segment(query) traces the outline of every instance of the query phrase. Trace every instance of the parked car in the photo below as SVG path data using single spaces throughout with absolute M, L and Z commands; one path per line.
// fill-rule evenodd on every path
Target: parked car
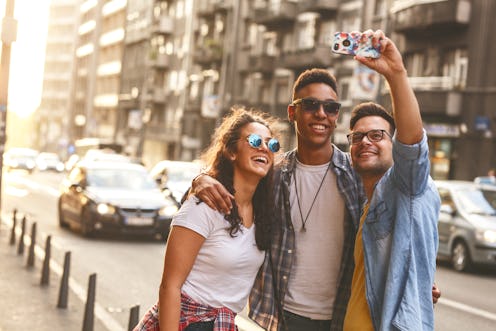
M 482 185 L 467 181 L 435 181 L 441 197 L 441 207 L 438 226 L 439 236 L 439 245 L 438 258 L 449 258 L 454 269 L 458 271 L 465 271 L 476 265 L 496 265 L 496 187 L 489 185 Z
M 167 238 L 172 217 L 178 209 L 177 205 L 172 198 L 164 196 L 157 184 L 149 174 L 145 167 L 136 163 L 81 160 L 83 161 L 78 162 L 63 181 L 58 205 L 59 223 L 61 227 L 72 227 L 80 230 L 83 235 L 88 236 L 98 232 L 160 235 L 163 239 Z
M 163 190 L 168 190 L 175 200 L 179 202 L 184 194 L 191 185 L 191 180 L 201 172 L 202 167 L 201 163 L 197 162 L 163 160 L 157 163 L 150 171 L 150 173 Z
M 50 170 L 60 172 L 64 171 L 65 167 L 64 164 L 56 153 L 41 152 L 36 158 L 36 166 L 38 170 L 42 171 L 46 171 Z
M 28 148 L 14 147 L 5 152 L 3 156 L 3 164 L 7 171 L 18 169 L 27 171 L 30 173 L 32 173 L 36 165 L 36 158 L 38 154 L 38 151 Z

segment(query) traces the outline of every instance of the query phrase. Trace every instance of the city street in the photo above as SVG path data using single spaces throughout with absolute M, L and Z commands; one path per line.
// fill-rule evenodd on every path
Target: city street
M 68 300 L 85 300 L 89 274 L 97 273 L 95 318 L 102 319 L 108 330 L 126 330 L 129 318 L 129 309 L 136 304 L 140 304 L 140 315 L 156 301 L 163 264 L 164 242 L 146 238 L 119 238 L 99 237 L 88 239 L 73 231 L 59 228 L 57 216 L 57 202 L 58 186 L 63 174 L 36 172 L 30 175 L 23 172 L 4 173 L 3 179 L 2 212 L 5 219 L 15 207 L 22 214 L 27 213 L 28 227 L 35 220 L 38 224 L 38 244 L 43 246 L 46 235 L 52 234 L 52 257 L 55 265 L 62 266 L 65 251 L 72 251 L 71 268 L 70 274 L 72 278 L 70 285 L 72 291 Z M 478 270 L 473 273 L 459 273 L 452 270 L 447 264 L 441 263 L 438 267 L 436 282 L 442 291 L 442 297 L 435 308 L 436 330 L 493 330 L 496 322 L 496 284 L 496 271 Z M 256 330 L 256 328 L 243 328 L 245 330 Z

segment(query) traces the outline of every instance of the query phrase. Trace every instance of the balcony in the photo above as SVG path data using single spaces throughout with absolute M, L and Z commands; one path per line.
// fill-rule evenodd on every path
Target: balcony
M 403 33 L 414 32 L 419 32 L 436 29 L 451 30 L 466 26 L 470 23 L 471 2 L 467 0 L 457 0 L 435 1 L 429 2 L 417 0 L 411 1 L 397 0 L 391 9 L 393 21 L 393 27 L 394 31 Z
M 283 67 L 291 69 L 297 69 L 315 67 L 328 67 L 332 65 L 332 58 L 331 53 L 330 46 L 324 45 L 318 45 L 313 48 L 297 50 L 293 52 L 283 53 L 280 59 L 279 64 Z
M 251 11 L 250 17 L 253 22 L 259 24 L 264 25 L 270 30 L 278 29 L 283 28 L 290 24 L 294 22 L 299 12 L 298 3 L 285 1 L 281 1 L 280 3 L 269 3 L 266 5 L 253 8 Z
M 220 41 L 210 39 L 205 41 L 203 45 L 197 47 L 193 55 L 193 59 L 196 63 L 201 65 L 206 66 L 216 63 L 220 63 L 222 60 L 222 55 L 223 51 L 222 46 Z
M 188 98 L 186 102 L 185 109 L 185 113 L 196 113 L 200 114 L 201 110 L 202 101 L 201 97 L 198 96 L 194 98 Z
M 216 1 L 210 0 L 202 0 L 200 1 L 196 1 L 198 2 L 194 4 L 198 6 L 197 9 L 197 16 L 202 18 L 209 19 L 213 18 L 215 13 L 215 9 L 214 2 Z
M 148 61 L 148 65 L 151 67 L 159 69 L 167 69 L 170 65 L 171 57 L 167 54 L 163 53 L 155 54 L 157 53 L 152 53 L 149 58 Z
M 156 140 L 166 142 L 178 142 L 180 139 L 180 128 L 166 127 L 165 123 L 149 123 L 146 127 L 146 138 L 152 140 Z
M 226 12 L 231 8 L 232 8 L 234 4 L 233 5 L 234 0 L 212 0 L 214 6 L 214 10 L 218 12 Z
M 249 71 L 256 72 L 265 73 L 263 74 L 268 74 L 273 72 L 275 68 L 276 56 L 272 55 L 264 54 L 259 54 L 257 55 L 251 55 L 249 58 Z
M 316 12 L 320 14 L 325 16 L 333 13 L 337 11 L 338 7 L 338 0 L 308 0 L 304 1 L 300 1 L 298 5 L 299 5 L 299 12 Z
M 417 97 L 422 114 L 457 116 L 461 114 L 462 100 L 462 95 L 459 88 L 452 77 L 443 76 L 441 77 L 409 77 L 410 83 Z
M 163 15 L 156 21 L 154 23 L 152 27 L 152 32 L 158 34 L 172 34 L 174 31 L 174 22 L 172 17 L 167 16 Z
M 148 95 L 147 93 L 145 97 L 146 101 L 152 102 L 157 104 L 161 104 L 165 103 L 167 95 L 163 88 L 155 86 L 150 89 Z

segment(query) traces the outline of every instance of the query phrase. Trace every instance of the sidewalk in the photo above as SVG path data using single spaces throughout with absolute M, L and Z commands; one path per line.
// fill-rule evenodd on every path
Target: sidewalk
M 29 245 L 25 245 L 23 255 L 18 255 L 19 234 L 16 235 L 16 245 L 10 245 L 10 223 L 1 221 L 0 229 L 0 331 L 23 330 L 45 331 L 62 330 L 82 330 L 84 315 L 85 304 L 69 291 L 67 309 L 61 309 L 57 308 L 60 283 L 60 278 L 52 271 L 50 275 L 50 284 L 46 286 L 40 286 L 42 262 L 39 258 L 35 257 L 34 267 L 28 268 L 27 263 Z M 94 326 L 94 331 L 107 330 L 95 317 Z M 29 242 L 26 238 L 25 243 Z
M 20 237 L 20 221 L 18 217 L 16 240 L 14 245 L 10 245 L 11 227 L 11 219 L 0 219 L 0 331 L 28 330 L 39 331 L 63 331 L 82 330 L 83 324 L 85 304 L 69 288 L 68 301 L 68 307 L 64 309 L 57 308 L 61 276 L 52 270 L 50 272 L 50 285 L 40 287 L 41 273 L 43 262 L 39 254 L 35 255 L 34 267 L 28 268 L 27 263 L 29 251 L 30 234 L 26 232 L 24 252 L 21 256 L 17 253 Z M 244 311 L 236 317 L 236 322 L 240 331 L 264 331 L 246 317 L 246 312 Z M 95 312 L 94 325 L 94 331 L 105 331 L 109 330 L 97 317 Z M 44 242 L 40 246 L 41 238 L 37 235 L 38 250 L 42 249 L 44 254 Z M 62 264 L 61 260 L 56 263 Z M 54 252 L 52 247 L 52 257 Z

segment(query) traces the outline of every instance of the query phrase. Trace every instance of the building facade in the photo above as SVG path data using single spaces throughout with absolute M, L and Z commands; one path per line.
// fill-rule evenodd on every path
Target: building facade
M 108 138 L 125 146 L 127 153 L 141 158 L 150 166 L 162 159 L 194 160 L 210 142 L 212 131 L 232 105 L 238 104 L 261 109 L 279 118 L 283 145 L 286 150 L 295 146 L 294 130 L 286 119 L 286 108 L 291 99 L 291 87 L 296 77 L 304 70 L 314 67 L 327 69 L 337 77 L 340 101 L 343 105 L 334 139 L 335 144 L 344 149 L 348 148 L 346 138 L 351 109 L 360 102 L 373 99 L 390 107 L 388 91 L 383 79 L 347 56 L 333 54 L 330 50 L 334 32 L 382 28 L 397 44 L 402 51 L 411 82 L 419 101 L 431 148 L 432 173 L 435 178 L 468 179 L 485 174 L 489 168 L 496 166 L 495 144 L 496 114 L 491 107 L 496 97 L 495 81 L 496 47 L 489 42 L 494 25 L 492 18 L 496 11 L 496 2 L 491 0 L 130 0 L 97 1 L 88 0 L 81 3 L 76 43 L 72 104 L 65 121 L 72 124 L 71 137 L 95 136 Z

